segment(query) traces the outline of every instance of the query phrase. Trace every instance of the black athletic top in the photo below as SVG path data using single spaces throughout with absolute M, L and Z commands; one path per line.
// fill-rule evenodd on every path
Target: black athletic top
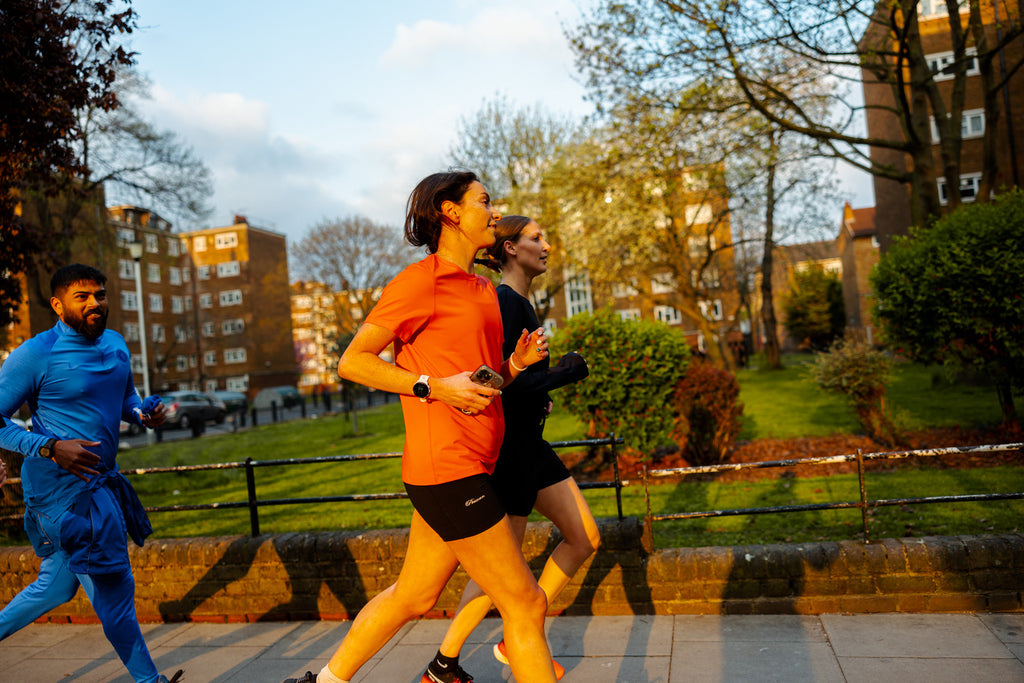
M 548 358 L 542 359 L 519 374 L 514 381 L 502 390 L 502 401 L 505 419 L 505 441 L 535 438 L 541 438 L 543 424 L 550 399 L 548 392 L 587 377 L 590 372 L 583 357 L 573 351 L 561 358 L 555 366 L 551 367 Z M 515 349 L 523 329 L 532 332 L 541 326 L 530 301 L 507 285 L 502 284 L 497 287 L 497 291 L 504 333 L 503 356 L 508 358 Z

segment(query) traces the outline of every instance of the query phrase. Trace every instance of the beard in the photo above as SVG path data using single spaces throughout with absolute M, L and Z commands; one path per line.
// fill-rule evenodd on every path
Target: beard
M 72 315 L 65 315 L 64 322 L 70 327 L 91 341 L 99 338 L 105 330 L 108 316 L 108 310 L 101 308 L 97 308 L 86 312 L 82 316 Z

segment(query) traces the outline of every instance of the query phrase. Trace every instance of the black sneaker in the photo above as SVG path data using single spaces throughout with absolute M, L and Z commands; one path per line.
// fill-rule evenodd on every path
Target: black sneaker
M 178 683 L 181 679 L 183 675 L 183 670 L 178 670 L 169 680 L 166 676 L 160 675 L 158 683 Z
M 421 679 L 421 683 L 473 683 L 474 679 L 457 664 L 449 670 L 441 674 L 437 674 L 429 667 L 423 675 Z
M 316 683 L 317 679 L 317 675 L 309 671 L 307 671 L 305 675 L 301 678 L 293 678 L 285 679 L 284 683 Z

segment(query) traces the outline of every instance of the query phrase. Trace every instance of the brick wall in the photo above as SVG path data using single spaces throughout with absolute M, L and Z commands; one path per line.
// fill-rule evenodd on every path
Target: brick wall
M 656 550 L 651 553 L 640 520 L 629 518 L 624 521 L 602 520 L 602 548 L 580 571 L 552 606 L 552 613 L 607 615 L 645 613 L 672 614 L 762 613 L 1024 611 L 1024 533 L 888 540 L 870 544 L 853 541 Z M 343 532 L 158 540 L 132 550 L 139 618 L 145 622 L 190 620 L 219 622 L 351 618 L 370 597 L 394 581 L 406 550 L 407 530 Z M 29 547 L 0 548 L 0 602 L 5 603 L 37 575 L 38 561 Z M 536 572 L 559 538 L 548 522 L 530 526 L 524 553 Z M 51 621 L 95 622 L 92 610 L 81 590 L 73 601 L 47 615 Z M 445 617 L 455 609 L 467 577 L 459 571 L 428 616 Z

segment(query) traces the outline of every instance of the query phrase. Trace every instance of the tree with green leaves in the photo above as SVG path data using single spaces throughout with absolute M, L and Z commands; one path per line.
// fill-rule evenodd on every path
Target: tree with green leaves
M 786 317 L 784 324 L 790 335 L 813 350 L 824 350 L 844 334 L 846 313 L 841 281 L 836 274 L 825 270 L 821 265 L 811 263 L 809 267 L 793 272 L 789 290 L 781 303 Z
M 987 198 L 996 174 L 995 144 L 999 134 L 997 96 L 1022 67 L 1018 51 L 1001 73 L 995 72 L 1002 49 L 1020 41 L 1024 32 L 1020 10 L 1001 13 L 998 27 L 986 14 L 990 3 L 971 0 L 961 14 L 961 2 L 950 0 L 937 8 L 946 12 L 953 57 L 939 75 L 928 63 L 919 23 L 919 0 L 840 0 L 828 3 L 810 3 L 803 0 L 746 0 L 738 3 L 715 0 L 601 0 L 568 32 L 594 102 L 606 109 L 636 106 L 657 106 L 683 112 L 751 112 L 781 129 L 809 138 L 821 151 L 878 177 L 904 184 L 911 194 L 911 224 L 921 225 L 942 213 L 929 119 L 932 115 L 937 125 L 942 176 L 959 178 L 962 124 L 968 71 L 977 67 L 982 85 L 986 116 L 984 170 L 979 197 Z M 871 84 L 887 91 L 887 103 L 867 111 L 858 91 L 865 73 Z M 894 134 L 868 137 L 861 128 L 864 114 L 892 118 Z M 959 187 L 949 182 L 949 204 L 954 207 L 960 203 Z M 726 92 L 726 97 L 711 99 L 702 93 Z
M 926 228 L 913 228 L 910 237 L 897 240 L 872 273 L 871 282 L 875 298 L 874 315 L 883 332 L 886 343 L 898 353 L 916 361 L 945 364 L 949 369 L 972 368 L 992 379 L 1006 425 L 1019 424 L 1013 396 L 1024 388 L 1024 255 L 1024 192 L 1018 189 L 994 198 L 991 204 L 967 204 Z
M 689 360 L 689 347 L 679 331 L 654 321 L 625 321 L 612 311 L 605 309 L 593 314 L 581 314 L 570 319 L 554 339 L 557 348 L 555 356 L 575 349 L 586 359 L 590 372 L 588 379 L 560 389 L 557 398 L 586 425 L 588 438 L 602 438 L 614 434 L 625 439 L 627 446 L 648 458 L 655 449 L 668 444 L 675 417 L 671 408 L 676 386 L 685 373 Z

